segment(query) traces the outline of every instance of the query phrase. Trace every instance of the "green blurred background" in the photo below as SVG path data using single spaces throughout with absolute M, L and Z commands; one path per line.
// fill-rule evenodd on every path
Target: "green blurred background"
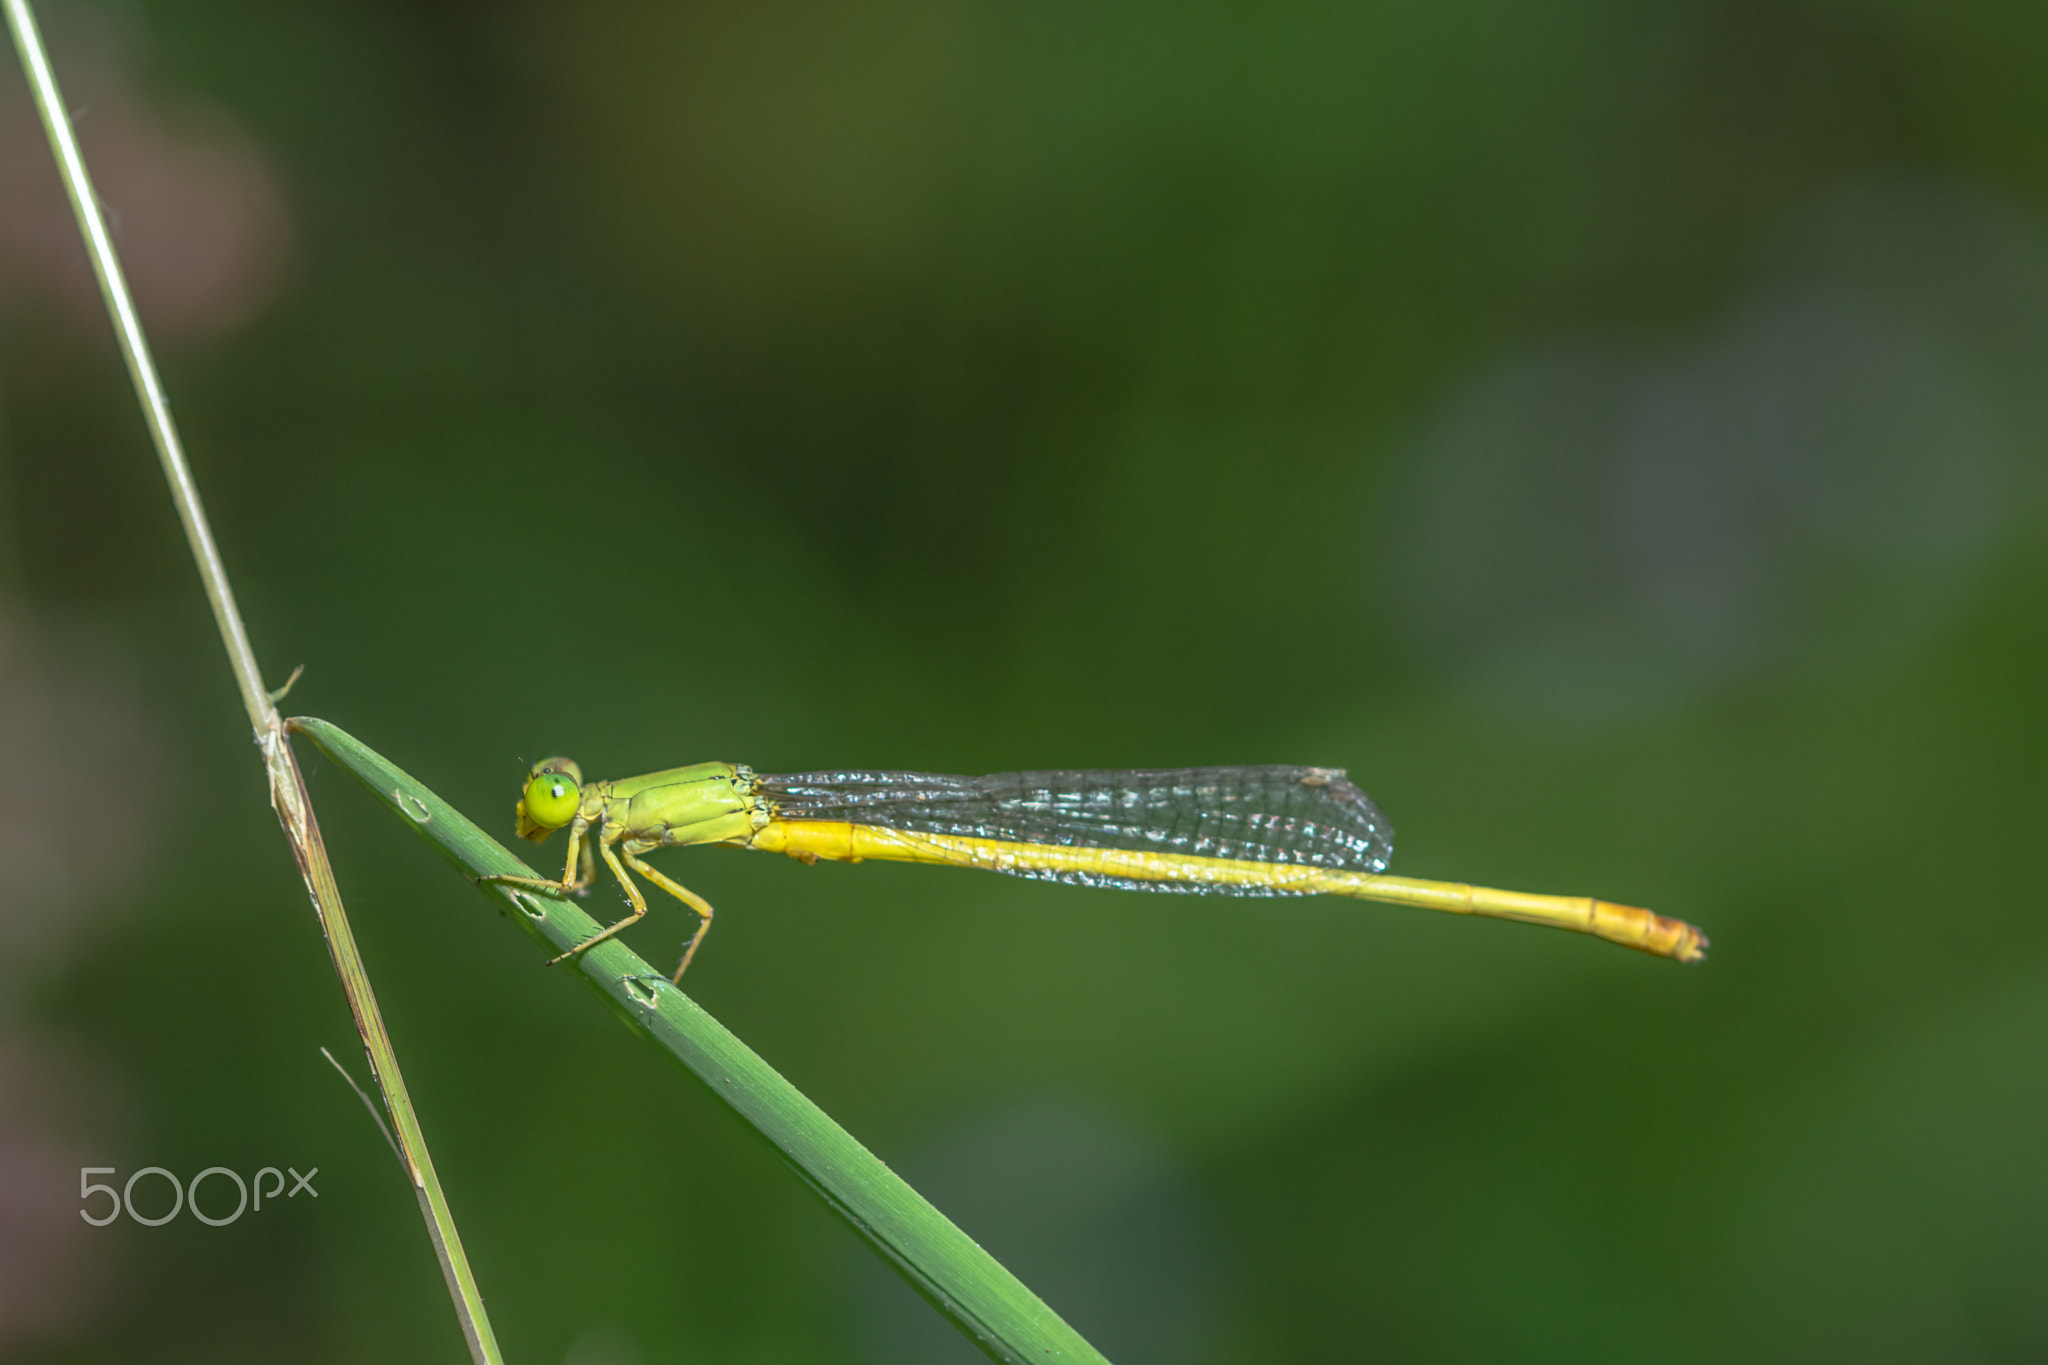
M 2048 7 L 1987 0 L 1302 4 L 436 4 L 52 3 L 42 12 L 265 668 L 308 667 L 290 705 L 341 723 L 506 836 L 523 765 L 561 751 L 603 776 L 704 759 L 958 771 L 1280 762 L 1346 766 L 1398 828 L 1397 872 L 1646 903 L 1708 929 L 1713 960 L 1690 970 L 1565 934 L 1336 901 L 1200 902 L 906 867 L 802 866 L 713 849 L 659 860 L 722 908 L 691 992 L 1121 1361 L 2023 1361 L 2048 1356 L 2048 936 L 2041 869 L 2048 643 Z M 462 1349 L 414 1204 L 372 1124 L 317 1049 L 364 1069 L 162 485 L 11 60 L 0 80 L 0 1352 L 29 1361 L 453 1361 Z M 941 1362 L 975 1357 L 690 1080 L 624 1032 L 335 769 L 312 763 L 314 794 L 374 979 L 511 1361 Z M 77 1169 L 318 1167 L 317 1190 L 222 1227 L 80 1223 Z M 656 959 L 679 948 L 688 917 L 664 903 L 630 938 Z

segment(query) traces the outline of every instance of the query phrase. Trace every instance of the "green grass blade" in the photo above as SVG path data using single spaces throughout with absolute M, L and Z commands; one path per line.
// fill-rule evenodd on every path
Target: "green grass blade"
M 1010 1273 L 792 1085 L 622 942 L 612 939 L 567 965 L 627 1023 L 680 1061 L 716 1098 L 767 1139 L 813 1190 L 921 1294 L 996 1360 L 1011 1362 L 1103 1362 L 1102 1355 Z M 337 727 L 315 718 L 295 718 L 288 724 L 349 771 L 469 877 L 539 874 L 427 788 Z M 506 885 L 480 883 L 478 887 L 547 948 L 550 956 L 576 945 L 601 928 L 573 899 Z

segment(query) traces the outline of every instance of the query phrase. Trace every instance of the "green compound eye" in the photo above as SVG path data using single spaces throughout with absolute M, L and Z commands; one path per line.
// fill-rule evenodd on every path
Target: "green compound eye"
M 576 781 L 568 774 L 543 771 L 535 774 L 526 787 L 523 799 L 524 814 L 534 825 L 550 830 L 569 824 L 580 803 L 580 790 Z

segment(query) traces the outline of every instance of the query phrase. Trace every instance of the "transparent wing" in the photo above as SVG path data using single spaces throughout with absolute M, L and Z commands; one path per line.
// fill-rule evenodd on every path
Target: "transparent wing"
M 755 790 L 782 820 L 846 822 L 908 832 L 1013 843 L 1120 849 L 1211 859 L 1302 865 L 1371 873 L 1384 872 L 1392 852 L 1392 831 L 1384 816 L 1341 770 L 1280 765 L 1157 770 L 1017 772 L 978 777 L 898 772 L 829 772 L 757 776 Z M 1261 895 L 1286 894 L 1269 888 L 1218 883 L 1191 866 L 1186 876 L 1142 880 L 1019 865 L 1002 869 L 1026 877 L 1149 890 Z

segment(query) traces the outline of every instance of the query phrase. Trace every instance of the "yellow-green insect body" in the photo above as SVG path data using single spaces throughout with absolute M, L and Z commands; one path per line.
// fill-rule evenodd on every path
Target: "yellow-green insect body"
M 571 760 L 555 757 L 535 766 L 516 810 L 519 836 L 539 843 L 564 825 L 598 829 L 601 842 L 606 829 L 616 828 L 637 841 L 651 841 L 652 846 L 701 844 L 745 837 L 755 827 L 751 772 L 734 764 L 716 762 L 703 763 L 623 779 L 582 784 L 579 767 Z
M 617 780 L 582 783 L 580 767 L 572 760 L 556 756 L 534 765 L 515 811 L 519 836 L 538 843 L 566 825 L 570 834 L 564 873 L 560 883 L 521 878 L 495 879 L 582 892 L 594 877 L 590 847 L 594 843 L 628 896 L 633 913 L 554 960 L 578 955 L 646 915 L 646 900 L 627 877 L 619 861 L 698 911 L 701 921 L 674 976 L 679 979 L 714 916 L 709 904 L 641 860 L 640 855 L 660 847 L 728 842 L 745 844 L 767 818 L 754 797 L 752 771 L 736 765 L 714 761 Z
M 919 773 L 859 772 L 759 775 L 743 764 L 703 763 L 617 780 L 586 783 L 574 761 L 554 757 L 532 766 L 517 809 L 518 834 L 537 843 L 565 826 L 570 836 L 562 881 L 501 876 L 491 879 L 580 894 L 594 879 L 593 845 L 622 886 L 633 912 L 555 959 L 573 958 L 646 915 L 645 897 L 626 874 L 627 867 L 697 911 L 701 921 L 674 976 L 679 979 L 711 924 L 710 904 L 646 863 L 640 855 L 662 847 L 723 844 L 785 854 L 803 861 L 884 859 L 982 868 L 1022 876 L 1100 886 L 1232 895 L 1326 894 L 1552 925 L 1686 962 L 1703 958 L 1707 938 L 1694 926 L 1641 909 L 1584 897 L 1547 896 L 1386 875 L 1393 838 L 1383 816 L 1340 770 L 1279 765 L 1107 772 L 1023 772 L 971 778 Z

